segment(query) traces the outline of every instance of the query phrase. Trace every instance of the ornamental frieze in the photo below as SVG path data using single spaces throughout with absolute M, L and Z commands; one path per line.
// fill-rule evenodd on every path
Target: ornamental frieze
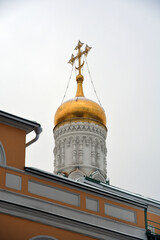
M 92 126 L 90 123 L 78 122 L 76 123 L 66 124 L 54 130 L 54 135 L 55 139 L 56 139 L 61 136 L 65 134 L 77 132 L 89 132 L 99 135 L 105 139 L 106 139 L 106 135 L 107 133 L 106 129 L 105 129 L 102 127 L 98 125 L 92 123 Z

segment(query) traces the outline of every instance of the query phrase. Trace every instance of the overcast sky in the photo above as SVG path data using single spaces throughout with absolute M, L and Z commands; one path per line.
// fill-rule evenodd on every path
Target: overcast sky
M 0 0 L 0 105 L 2 110 L 27 119 L 36 121 L 41 124 L 43 131 L 39 140 L 28 148 L 26 156 L 26 165 L 42 169 L 53 173 L 53 154 L 54 142 L 53 137 L 54 115 L 62 100 L 72 67 L 67 63 L 79 39 L 93 48 L 88 55 L 88 62 L 90 70 L 97 92 L 106 114 L 108 131 L 107 142 L 108 155 L 107 160 L 107 170 L 111 185 L 119 187 L 152 198 L 160 200 L 160 1 L 152 0 L 76 0 Z M 87 98 L 97 101 L 85 65 L 84 70 L 84 93 Z M 75 96 L 76 89 L 75 70 L 65 99 L 69 99 Z

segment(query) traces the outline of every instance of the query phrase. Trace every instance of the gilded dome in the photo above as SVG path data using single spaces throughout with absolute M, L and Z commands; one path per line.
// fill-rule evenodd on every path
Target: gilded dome
M 79 51 L 78 52 L 77 56 L 72 55 L 70 60 L 69 61 L 72 65 L 73 66 L 75 60 L 77 59 L 79 64 L 76 68 L 79 72 L 77 76 L 76 75 L 77 87 L 77 92 L 75 98 L 72 99 L 62 104 L 56 111 L 54 121 L 55 127 L 60 124 L 63 124 L 67 122 L 80 121 L 94 122 L 94 123 L 103 125 L 104 127 L 106 124 L 106 118 L 105 113 L 103 109 L 100 105 L 95 102 L 84 97 L 83 88 L 82 86 L 84 78 L 82 74 L 81 73 L 81 68 L 82 68 L 84 64 L 84 60 L 82 64 L 81 63 L 81 59 L 82 55 L 83 55 L 87 56 L 88 52 L 91 48 L 86 45 L 85 51 L 81 51 L 81 48 L 83 44 L 79 41 L 77 47 L 74 49 Z
M 79 120 L 84 121 L 92 121 L 96 122 L 100 124 L 106 125 L 106 118 L 104 110 L 95 102 L 84 97 L 76 97 L 72 99 L 68 101 L 67 101 L 60 106 L 57 110 L 55 114 L 54 122 L 55 126 L 60 123 L 68 121 L 75 121 Z

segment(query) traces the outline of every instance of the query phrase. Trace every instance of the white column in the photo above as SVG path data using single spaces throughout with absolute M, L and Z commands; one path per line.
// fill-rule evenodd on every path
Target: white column
M 97 143 L 97 159 L 96 157 L 97 162 L 97 166 L 100 167 L 100 158 L 101 160 L 100 151 L 100 143 Z
M 95 156 L 96 155 L 95 150 L 95 143 L 96 145 L 95 140 L 92 140 L 91 143 L 91 161 L 93 166 L 95 166 L 96 165 Z
M 60 145 L 60 155 L 61 163 L 61 167 L 65 166 L 64 165 L 64 140 L 63 140 Z
M 82 164 L 83 162 L 83 141 L 81 137 L 79 140 L 79 148 L 78 152 L 79 158 L 79 163 Z
M 73 148 L 72 153 L 72 158 L 73 164 L 76 164 L 77 160 L 76 157 L 77 153 L 76 146 L 76 138 L 74 137 L 72 141 L 72 150 Z

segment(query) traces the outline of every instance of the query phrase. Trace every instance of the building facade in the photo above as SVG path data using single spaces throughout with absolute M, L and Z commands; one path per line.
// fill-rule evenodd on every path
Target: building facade
M 0 151 L 0 239 L 6 240 L 11 239 L 21 240 L 46 239 L 55 239 L 59 240 L 66 239 L 106 239 L 147 239 L 147 231 L 152 236 L 158 235 L 157 240 L 160 233 L 158 228 L 160 221 L 160 202 L 142 197 L 138 195 L 130 193 L 94 179 L 87 177 L 80 178 L 78 182 L 63 176 L 52 174 L 32 168 L 25 168 L 25 137 L 28 132 L 34 131 L 41 126 L 37 123 L 26 120 L 1 111 L 0 114 L 0 136 L 1 138 Z M 148 238 L 149 239 L 156 239 L 156 238 Z
M 55 140 L 54 157 L 54 175 L 38 169 L 25 167 L 25 148 L 37 141 L 42 130 L 40 124 L 19 117 L 2 111 L 0 111 L 0 239 L 3 240 L 71 240 L 95 240 L 99 239 L 108 240 L 117 240 L 160 239 L 160 202 L 137 195 L 115 187 L 110 185 L 107 180 L 106 161 L 106 138 L 107 134 L 106 117 L 103 108 L 96 103 L 84 97 L 82 85 L 83 82 L 81 56 L 86 55 L 90 49 L 87 45 L 85 50 L 81 51 L 82 44 L 80 41 L 75 49 L 79 51 L 76 57 L 72 56 L 69 62 L 73 64 L 76 59 L 78 60 L 77 90 L 76 97 L 62 104 L 58 109 L 55 115 L 55 126 L 53 131 Z M 33 131 L 35 132 L 35 138 L 26 144 L 26 135 Z

